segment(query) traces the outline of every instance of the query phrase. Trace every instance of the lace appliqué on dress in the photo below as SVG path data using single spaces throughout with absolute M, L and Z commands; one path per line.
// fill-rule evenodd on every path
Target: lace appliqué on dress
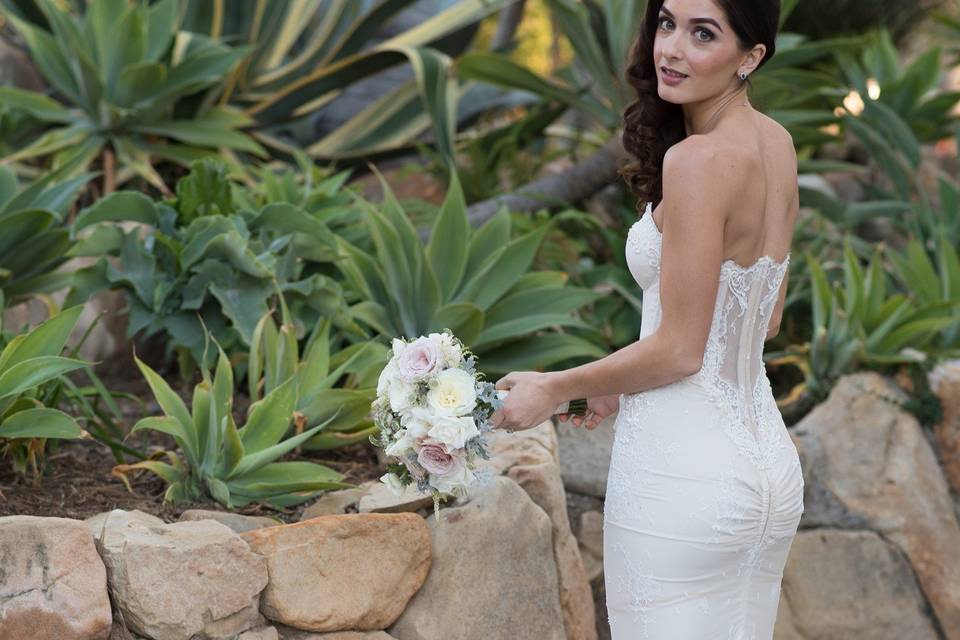
M 749 398 L 741 399 L 736 385 L 719 374 L 727 351 L 729 320 L 742 318 L 748 304 L 747 298 L 755 278 L 761 278 L 767 287 L 759 306 L 759 326 L 766 327 L 783 278 L 789 265 L 790 254 L 780 263 L 765 255 L 748 268 L 729 260 L 724 262 L 721 269 L 720 284 L 730 295 L 719 296 L 724 302 L 716 306 L 709 336 L 705 348 L 702 368 L 690 378 L 706 390 L 715 406 L 721 411 L 721 423 L 741 454 L 747 457 L 760 469 L 768 468 L 776 459 L 784 444 L 776 435 L 780 418 L 765 371 L 761 370 L 755 381 Z M 751 403 L 757 426 L 755 434 L 750 428 L 749 419 L 744 410 L 744 402 Z
M 623 545 L 618 543 L 614 548 L 617 555 L 617 560 L 623 563 L 625 570 L 616 584 L 617 594 L 626 597 L 626 606 L 634 615 L 634 621 L 640 624 L 640 638 L 647 638 L 647 626 L 651 621 L 650 611 L 653 600 L 663 592 L 663 586 L 658 579 L 649 572 L 639 554 L 627 550 Z M 612 625 L 618 619 L 611 610 L 607 615 Z M 650 552 L 645 552 L 647 560 Z

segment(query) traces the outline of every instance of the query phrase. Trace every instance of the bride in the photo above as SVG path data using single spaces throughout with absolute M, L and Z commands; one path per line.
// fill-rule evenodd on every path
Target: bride
M 602 359 L 557 372 L 511 372 L 495 384 L 511 393 L 491 421 L 498 429 L 530 429 L 549 419 L 557 405 L 575 398 L 588 398 L 588 415 L 572 420 L 593 430 L 606 417 L 617 414 L 604 509 L 604 573 L 609 621 L 613 640 L 759 640 L 772 638 L 784 566 L 803 511 L 803 480 L 799 457 L 775 403 L 762 358 L 764 341 L 777 334 L 785 298 L 791 244 L 799 204 L 796 155 L 789 132 L 749 104 L 749 76 L 773 56 L 780 11 L 779 0 L 649 0 L 629 61 L 628 78 L 638 97 L 625 111 L 624 146 L 636 159 L 620 171 L 647 209 L 628 231 L 626 258 L 630 272 L 644 292 L 640 339 Z

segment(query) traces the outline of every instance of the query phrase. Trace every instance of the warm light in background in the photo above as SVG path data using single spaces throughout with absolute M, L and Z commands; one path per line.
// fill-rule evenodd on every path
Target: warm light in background
M 843 108 L 852 115 L 857 116 L 863 111 L 864 105 L 863 99 L 856 90 L 851 90 L 843 101 Z
M 879 84 L 875 78 L 868 78 L 866 82 L 868 93 L 868 95 L 871 99 L 876 100 L 879 98 L 881 91 Z

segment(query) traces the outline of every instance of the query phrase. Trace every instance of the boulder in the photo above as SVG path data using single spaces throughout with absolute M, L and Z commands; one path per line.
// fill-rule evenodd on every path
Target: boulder
M 574 426 L 572 422 L 557 421 L 556 433 L 559 445 L 559 460 L 564 484 L 567 489 L 587 495 L 603 498 L 605 494 L 614 437 L 614 424 L 617 414 L 606 417 L 594 430 Z
M 414 512 L 427 507 L 432 509 L 433 501 L 431 494 L 422 494 L 418 491 L 415 482 L 405 486 L 400 496 L 396 496 L 391 489 L 381 482 L 377 482 L 370 487 L 368 492 L 360 498 L 357 510 L 361 513 L 391 513 Z
M 347 514 L 323 516 L 296 523 L 241 533 L 253 551 L 264 557 L 269 568 L 269 584 L 262 595 L 261 612 L 270 619 L 299 629 L 311 631 L 380 630 L 394 622 L 426 578 L 431 564 L 431 545 L 429 531 L 422 517 L 409 513 L 394 514 Z
M 222 511 L 195 509 L 183 511 L 179 518 L 180 521 L 190 521 L 213 520 L 225 525 L 236 533 L 240 533 L 265 527 L 281 525 L 283 522 L 273 518 L 262 516 L 250 516 Z
M 596 614 L 590 587 L 576 539 L 571 530 L 567 511 L 566 496 L 559 463 L 559 448 L 555 429 L 551 421 L 546 421 L 536 428 L 517 432 L 494 430 L 487 437 L 491 458 L 488 462 L 494 469 L 516 481 L 530 497 L 551 518 L 552 530 L 551 537 L 557 569 L 566 636 L 568 640 L 596 640 Z
M 218 522 L 207 520 L 166 524 L 152 524 L 141 515 L 112 512 L 99 528 L 96 521 L 86 523 L 99 535 L 102 530 L 101 555 L 106 566 L 114 602 L 130 630 L 155 640 L 181 640 L 188 638 L 199 640 L 232 640 L 240 633 L 261 624 L 262 618 L 259 614 L 259 595 L 266 585 L 268 576 L 265 559 L 251 551 L 246 543 L 228 527 Z
M 279 635 L 277 629 L 272 626 L 266 626 L 255 629 L 249 630 L 240 634 L 237 638 L 237 640 L 279 640 Z
M 441 510 L 438 518 L 432 514 L 426 519 L 433 536 L 433 563 L 426 581 L 388 632 L 395 637 L 405 640 L 489 640 L 495 638 L 527 638 L 541 640 L 566 640 L 551 538 L 552 526 L 550 519 L 512 479 L 495 475 L 486 486 L 474 487 L 467 503 Z
M 106 640 L 111 633 L 112 616 L 107 587 L 106 571 L 88 530 L 81 521 L 66 518 L 23 516 L 0 517 L 0 638 L 55 638 L 59 640 Z
M 943 410 L 942 420 L 934 427 L 934 441 L 948 482 L 955 493 L 960 494 L 960 360 L 939 363 L 929 375 L 931 389 L 939 399 Z
M 281 633 L 280 640 L 395 640 L 394 637 L 383 631 L 343 631 L 319 633 L 298 630 L 280 625 Z
M 582 558 L 587 579 L 592 582 L 603 575 L 603 513 L 596 511 L 587 511 L 581 514 L 580 525 L 580 532 L 578 540 L 580 552 Z
M 906 400 L 906 394 L 889 380 L 875 373 L 863 372 L 842 377 L 835 385 L 826 401 L 814 408 L 793 430 L 804 467 L 805 483 L 805 517 L 820 526 L 871 529 L 897 546 L 908 558 L 919 584 L 948 640 L 960 640 L 960 532 L 946 481 L 932 449 L 916 419 L 893 404 Z
M 358 504 L 361 499 L 378 481 L 368 481 L 354 488 L 328 491 L 323 494 L 314 502 L 305 508 L 300 517 L 300 521 L 326 515 L 333 515 L 347 513 L 348 508 Z
M 925 600 L 913 574 L 910 564 L 899 549 L 871 531 L 849 531 L 834 529 L 801 530 L 792 544 L 783 579 L 775 633 L 776 640 L 807 640 L 833 638 L 869 638 L 873 640 L 936 640 L 939 634 L 925 612 Z

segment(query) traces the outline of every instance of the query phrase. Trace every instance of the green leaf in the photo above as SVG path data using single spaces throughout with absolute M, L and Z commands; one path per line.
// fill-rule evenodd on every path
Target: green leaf
M 452 171 L 446 196 L 437 216 L 426 250 L 427 256 L 439 283 L 442 300 L 449 300 L 457 289 L 463 277 L 466 268 L 468 244 L 470 228 L 466 213 L 466 204 L 460 181 L 458 171 Z
M 196 466 L 197 454 L 195 443 L 196 435 L 190 428 L 172 416 L 154 416 L 140 419 L 131 430 L 131 434 L 143 430 L 151 430 L 168 434 L 176 440 L 177 444 L 184 452 L 191 466 Z
M 240 431 L 240 437 L 248 457 L 253 453 L 259 452 L 278 443 L 289 428 L 296 403 L 297 379 L 291 376 L 262 399 L 251 406 L 246 424 Z
M 196 439 L 196 434 L 193 430 L 193 421 L 182 399 L 175 393 L 161 376 L 134 355 L 135 362 L 149 385 L 159 405 L 167 416 L 176 420 L 180 425 L 186 435 L 186 440 L 191 456 L 191 464 L 195 466 L 199 461 L 195 454 L 199 449 L 199 444 Z
M 80 212 L 74 224 L 74 230 L 78 231 L 88 226 L 102 222 L 120 222 L 124 221 L 139 222 L 156 228 L 159 223 L 157 207 L 151 199 L 142 193 L 131 191 L 119 191 L 99 200 L 94 204 Z
M 79 438 L 82 434 L 82 430 L 74 419 L 61 411 L 48 408 L 35 408 L 17 412 L 0 422 L 0 438 Z
M 11 367 L 26 360 L 41 356 L 58 356 L 62 351 L 83 310 L 82 306 L 78 305 L 65 310 L 39 325 L 27 334 L 20 335 L 14 338 L 0 354 L 0 372 L 4 372 Z
M 133 129 L 139 132 L 163 136 L 171 138 L 193 146 L 204 147 L 222 147 L 248 152 L 264 158 L 268 155 L 264 148 L 248 135 L 217 124 L 200 120 L 185 120 L 165 121 L 149 124 L 138 124 Z
M 232 475 L 241 476 L 265 465 L 270 462 L 279 458 L 300 445 L 326 426 L 326 422 L 259 451 L 247 454 L 234 470 Z M 334 419 L 331 417 L 328 421 Z
M 58 102 L 39 93 L 11 87 L 5 86 L 0 88 L 0 104 L 21 110 L 45 122 L 54 122 L 68 124 L 74 122 L 76 115 L 71 113 L 68 109 Z
M 343 475 L 327 467 L 306 461 L 290 461 L 273 463 L 231 478 L 229 484 L 232 492 L 256 497 L 261 496 L 268 496 L 296 491 L 302 491 L 340 487 Z
M 65 373 L 87 366 L 88 362 L 55 356 L 39 356 L 24 360 L 5 369 L 0 375 L 0 399 L 10 398 L 25 392 Z

